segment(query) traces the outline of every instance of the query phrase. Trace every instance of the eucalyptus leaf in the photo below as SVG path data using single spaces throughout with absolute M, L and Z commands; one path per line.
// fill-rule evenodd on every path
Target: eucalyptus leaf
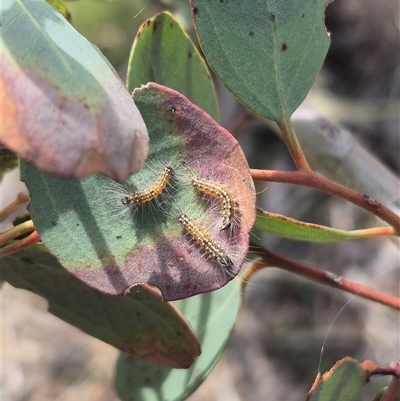
M 1 10 L 1 30 L 0 45 L 3 53 L 0 61 L 2 85 L 2 115 L 1 138 L 4 145 L 12 151 L 31 162 L 39 169 L 64 178 L 82 177 L 95 173 L 99 173 L 121 182 L 142 167 L 148 152 L 148 133 L 143 120 L 129 93 L 111 65 L 99 51 L 81 35 L 51 6 L 45 0 L 3 0 Z
M 256 222 L 254 227 L 259 230 L 282 237 L 295 240 L 322 243 L 326 243 L 337 242 L 347 240 L 363 238 L 371 236 L 370 231 L 368 230 L 358 230 L 348 231 L 335 229 L 328 227 L 315 224 L 302 222 L 285 216 L 268 212 L 261 209 L 258 209 Z M 380 235 L 379 231 L 376 235 Z
M 44 243 L 58 258 L 62 265 L 78 278 L 90 286 L 110 295 L 122 295 L 131 285 L 146 283 L 159 289 L 165 301 L 175 300 L 218 289 L 226 284 L 237 275 L 247 254 L 250 230 L 255 220 L 255 191 L 246 159 L 237 141 L 204 112 L 179 93 L 153 83 L 134 91 L 134 98 L 151 132 L 151 150 L 145 168 L 122 186 L 103 177 L 94 176 L 79 180 L 64 180 L 42 173 L 26 162 L 21 165 L 22 178 L 28 186 L 32 200 L 29 208 L 35 225 Z M 221 230 L 221 204 L 198 193 L 192 185 L 192 177 L 213 178 L 226 187 L 237 202 L 238 218 L 232 228 Z M 189 217 L 192 225 L 197 227 L 194 234 L 189 232 L 180 219 L 182 215 Z M 128 205 L 127 200 L 134 199 L 138 193 L 142 193 L 139 204 Z M 171 179 L 163 180 L 165 168 L 172 170 Z M 220 248 L 227 255 L 221 264 Z
M 315 389 L 308 401 L 351 401 L 357 394 L 362 387 L 368 383 L 368 376 L 367 372 L 361 369 L 357 361 L 348 357 L 337 362 L 335 366 L 328 372 L 324 374 L 320 382 Z
M 111 297 L 94 290 L 77 280 L 62 267 L 54 256 L 49 253 L 41 244 L 2 259 L 0 266 L 1 278 L 15 287 L 28 290 L 45 298 L 49 304 L 49 312 L 89 334 L 120 349 L 135 357 L 174 368 L 187 368 L 200 353 L 199 345 L 192 330 L 185 320 L 172 304 L 163 302 L 160 296 L 148 287 L 139 285 L 132 288 L 126 296 L 118 297 Z
M 241 292 L 242 286 L 239 281 L 235 280 L 219 290 L 212 293 L 200 295 L 174 303 L 187 318 L 194 330 L 201 345 L 202 353 L 188 370 L 179 370 L 160 367 L 131 358 L 127 355 L 121 354 L 117 362 L 115 385 L 118 396 L 124 401 L 135 399 L 143 401 L 177 401 L 186 399 L 205 379 L 218 361 L 224 349 L 233 329 L 241 302 Z
M 136 36 L 132 49 L 128 65 L 127 86 L 130 92 L 149 82 L 155 82 L 176 90 L 184 95 L 192 102 L 201 108 L 218 121 L 218 106 L 214 86 L 206 65 L 195 46 L 174 18 L 167 12 L 162 12 L 143 23 Z
M 282 125 L 286 124 L 292 114 L 303 101 L 314 82 L 327 52 L 329 41 L 323 22 L 324 10 L 328 2 L 327 0 L 306 0 L 302 1 L 292 0 L 283 1 L 277 0 L 243 0 L 239 2 L 228 0 L 215 1 L 203 0 L 191 0 L 193 18 L 202 49 L 210 66 L 226 86 L 243 104 L 257 113 Z

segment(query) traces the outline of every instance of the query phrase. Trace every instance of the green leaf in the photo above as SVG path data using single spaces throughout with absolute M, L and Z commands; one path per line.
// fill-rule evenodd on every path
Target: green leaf
M 200 352 L 199 345 L 190 327 L 171 303 L 165 303 L 151 290 L 136 286 L 125 297 L 110 297 L 92 289 L 75 279 L 60 265 L 55 257 L 45 250 L 43 246 L 38 245 L 7 257 L 3 258 L 0 265 L 2 278 L 15 287 L 31 291 L 45 298 L 49 303 L 49 312 L 89 334 L 126 352 L 133 356 L 149 361 L 176 368 L 182 368 L 190 366 L 194 359 Z
M 188 370 L 175 370 L 159 367 L 130 358 L 122 353 L 117 362 L 115 385 L 118 396 L 124 401 L 132 400 L 153 401 L 176 401 L 185 399 L 201 384 L 211 371 L 219 359 L 231 334 L 233 326 L 236 320 L 241 301 L 241 283 L 237 279 L 223 288 L 212 293 L 196 296 L 186 300 L 174 303 L 188 319 L 195 332 L 201 344 L 202 353 Z
M 79 180 L 62 180 L 40 172 L 27 163 L 21 164 L 21 176 L 28 186 L 32 200 L 29 209 L 36 228 L 47 247 L 71 273 L 92 287 L 111 295 L 120 295 L 133 284 L 145 283 L 159 288 L 165 300 L 176 300 L 217 289 L 226 284 L 238 274 L 248 251 L 248 234 L 255 220 L 255 191 L 246 159 L 237 141 L 205 113 L 176 91 L 153 83 L 134 92 L 135 100 L 151 133 L 151 146 L 148 162 L 141 172 L 133 176 L 126 185 L 120 186 L 104 177 L 94 176 Z M 192 186 L 192 177 L 213 178 L 227 187 L 237 203 L 236 207 L 238 218 L 229 229 L 220 230 L 222 202 L 202 196 Z M 158 196 L 153 200 L 137 206 L 129 206 L 120 201 L 141 190 L 151 194 L 153 189 Z M 201 227 L 197 232 L 197 242 L 178 219 L 183 212 Z M 165 167 L 172 168 L 172 176 L 161 193 L 156 192 Z M 215 244 L 210 251 L 210 242 L 204 233 L 230 257 L 226 265 L 219 262 Z
M 38 169 L 63 177 L 81 177 L 95 173 L 103 174 L 121 182 L 142 167 L 148 151 L 148 136 L 145 124 L 129 93 L 113 68 L 99 51 L 73 28 L 57 11 L 43 0 L 3 0 L 1 10 L 1 34 L 0 49 L 2 115 L 1 140 L 7 148 L 33 163 Z
M 337 362 L 335 366 L 328 372 L 324 374 L 321 381 L 313 392 L 309 401 L 351 401 L 353 398 L 368 381 L 368 373 L 362 369 L 360 367 L 357 361 L 348 357 Z
M 323 243 L 337 242 L 347 240 L 363 238 L 370 235 L 370 230 L 361 230 L 347 231 L 335 229 L 328 227 L 315 224 L 302 222 L 285 216 L 268 212 L 258 208 L 256 221 L 254 228 L 282 237 L 296 240 Z
M 127 81 L 127 87 L 130 92 L 149 82 L 155 82 L 176 90 L 186 96 L 192 102 L 209 114 L 216 120 L 218 119 L 218 109 L 215 91 L 207 66 L 194 45 L 175 19 L 168 12 L 162 12 L 144 23 L 139 30 L 133 45 L 128 66 Z
M 313 84 L 328 49 L 329 41 L 323 23 L 323 13 L 328 0 L 306 0 L 302 1 L 292 0 L 243 0 L 239 2 L 227 0 L 216 1 L 202 0 L 191 0 L 193 16 L 201 47 L 210 66 L 228 88 L 244 105 L 263 116 L 283 125 L 302 102 Z

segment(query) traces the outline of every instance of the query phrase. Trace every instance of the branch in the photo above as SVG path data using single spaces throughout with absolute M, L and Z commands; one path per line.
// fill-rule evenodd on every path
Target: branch
M 366 210 L 392 226 L 396 231 L 395 235 L 400 236 L 400 217 L 379 202 L 369 197 L 345 186 L 332 181 L 313 172 L 297 171 L 294 172 L 286 171 L 256 170 L 252 169 L 251 174 L 253 179 L 256 180 L 295 184 L 313 188 L 318 190 L 344 199 Z
M 25 249 L 33 245 L 39 241 L 40 237 L 36 230 L 32 233 L 27 237 L 19 241 L 18 241 L 11 245 L 6 246 L 0 249 L 0 258 L 3 257 L 7 256 Z
M 4 246 L 7 243 L 13 240 L 26 233 L 34 230 L 35 228 L 32 220 L 29 220 L 16 226 L 0 234 L 0 247 Z
M 29 202 L 30 199 L 28 194 L 23 192 L 21 192 L 17 195 L 16 199 L 7 206 L 2 210 L 0 212 L 0 222 L 4 221 L 5 219 L 13 213 L 19 208 Z
M 329 179 L 347 186 L 359 192 L 367 194 L 371 197 L 385 203 L 394 213 L 400 214 L 400 179 L 379 160 L 360 144 L 358 140 L 348 131 L 342 127 L 334 124 L 324 118 L 314 109 L 305 105 L 301 105 L 292 116 L 292 123 L 299 141 L 310 165 Z
M 273 267 L 282 269 L 323 284 L 370 300 L 390 307 L 400 311 L 400 299 L 346 279 L 331 272 L 304 264 L 270 251 L 260 246 L 252 246 L 250 249 L 251 252 L 256 252 L 262 259 L 254 262 L 245 269 L 242 278 L 245 283 L 257 271 L 263 268 L 269 267 Z
M 400 393 L 400 364 L 392 362 L 383 366 L 379 366 L 375 365 L 372 361 L 366 360 L 359 365 L 361 369 L 367 373 L 368 382 L 372 376 L 393 376 L 391 381 L 379 399 L 381 401 L 395 401 Z

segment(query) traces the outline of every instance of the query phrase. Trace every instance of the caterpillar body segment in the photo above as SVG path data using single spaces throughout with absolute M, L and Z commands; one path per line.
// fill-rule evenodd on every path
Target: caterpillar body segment
M 173 173 L 173 166 L 165 166 L 161 174 L 157 179 L 151 186 L 144 190 L 132 192 L 121 199 L 121 203 L 126 206 L 135 207 L 139 206 L 156 199 L 165 191 L 172 177 Z
M 216 181 L 197 178 L 192 178 L 191 182 L 193 187 L 198 191 L 207 195 L 220 201 L 221 205 L 222 222 L 219 228 L 220 230 L 224 230 L 232 226 L 234 221 L 238 216 L 238 205 L 233 195 L 229 189 L 224 185 Z
M 227 267 L 232 265 L 232 262 L 224 248 L 214 240 L 208 231 L 203 226 L 183 212 L 178 215 L 178 220 L 183 228 L 190 236 L 210 258 L 214 260 L 222 267 Z

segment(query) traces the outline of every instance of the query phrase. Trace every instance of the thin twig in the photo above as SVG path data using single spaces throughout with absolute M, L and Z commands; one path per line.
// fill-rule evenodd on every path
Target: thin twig
M 292 172 L 288 171 L 258 170 L 252 169 L 251 174 L 253 179 L 264 181 L 296 184 L 316 189 L 323 192 L 342 198 L 364 209 L 373 214 L 393 227 L 396 231 L 395 235 L 400 236 L 400 217 L 388 208 L 379 202 L 369 197 L 368 195 L 362 194 L 345 186 L 327 179 L 313 172 L 299 171 Z
M 28 232 L 33 231 L 35 228 L 32 220 L 29 220 L 14 227 L 0 234 L 0 247 L 4 246 L 4 245 L 13 240 Z
M 13 201 L 7 206 L 2 210 L 0 212 L 0 222 L 4 221 L 7 217 L 13 213 L 19 208 L 24 205 L 28 203 L 30 199 L 28 194 L 23 192 L 20 192 L 17 196 L 15 200 Z
M 252 246 L 251 249 L 252 252 L 256 251 L 261 260 L 254 262 L 246 268 L 243 274 L 242 278 L 246 283 L 253 273 L 261 269 L 267 267 L 273 267 L 282 269 L 323 284 L 370 300 L 390 307 L 400 311 L 400 299 L 391 295 L 383 293 L 358 283 L 353 282 L 331 272 L 308 265 L 270 251 L 260 246 Z
M 39 241 L 40 237 L 36 230 L 32 233 L 27 237 L 19 241 L 18 241 L 11 245 L 6 246 L 0 249 L 0 258 L 3 257 L 7 256 L 25 249 L 33 245 Z

